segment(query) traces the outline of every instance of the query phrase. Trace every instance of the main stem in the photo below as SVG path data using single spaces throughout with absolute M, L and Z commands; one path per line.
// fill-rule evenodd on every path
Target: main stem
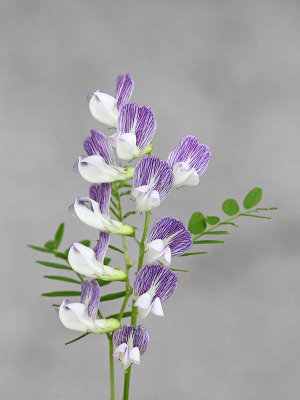
M 114 378 L 114 366 L 113 349 L 113 345 L 112 336 L 111 334 L 109 338 L 108 336 L 109 342 L 109 352 L 110 370 L 110 399 L 113 400 L 115 399 L 115 395 Z
M 144 229 L 142 237 L 140 244 L 138 267 L 137 272 L 140 270 L 143 265 L 144 256 L 145 250 L 145 242 L 149 228 L 150 218 L 150 212 L 146 210 Z M 131 371 L 131 366 L 130 366 L 126 369 L 124 377 L 124 381 L 123 400 L 128 400 L 129 398 L 130 381 Z M 133 302 L 132 307 L 131 325 L 136 325 L 137 319 L 137 307 L 135 307 Z

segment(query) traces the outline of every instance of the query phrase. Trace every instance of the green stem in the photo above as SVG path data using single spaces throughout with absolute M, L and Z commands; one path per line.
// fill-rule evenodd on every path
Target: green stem
M 145 220 L 144 229 L 142 237 L 140 244 L 139 258 L 138 263 L 138 267 L 137 272 L 140 270 L 143 264 L 145 249 L 145 242 L 149 228 L 150 220 L 150 213 L 151 212 L 147 211 L 145 216 Z M 124 381 L 123 400 L 128 400 L 129 398 L 130 381 L 131 371 L 131 366 L 130 366 L 126 369 L 124 377 Z M 134 306 L 134 302 L 133 301 L 132 308 L 131 325 L 136 325 L 137 319 L 137 307 Z
M 115 395 L 114 378 L 114 367 L 113 348 L 113 344 L 112 335 L 110 335 L 109 340 L 109 354 L 110 372 L 110 399 L 113 400 L 115 399 Z
M 200 237 L 213 230 L 221 226 L 222 225 L 226 224 L 226 223 L 238 218 L 239 217 L 249 213 L 258 212 L 261 210 L 272 210 L 277 208 L 275 207 L 271 208 L 264 208 L 266 209 L 258 208 L 241 212 L 222 221 L 214 225 L 210 228 L 194 236 L 193 240 L 195 241 L 196 240 Z

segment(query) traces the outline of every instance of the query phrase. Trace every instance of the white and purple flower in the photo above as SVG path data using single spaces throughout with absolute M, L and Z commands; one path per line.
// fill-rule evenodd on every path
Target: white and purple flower
M 85 224 L 102 232 L 105 232 L 122 235 L 126 235 L 130 236 L 134 234 L 134 228 L 127 224 L 111 219 L 109 215 L 109 205 L 111 193 L 111 185 L 107 183 L 99 184 L 95 184 L 90 187 L 90 197 L 78 197 L 70 208 L 70 212 Z
M 179 144 L 169 155 L 167 161 L 174 173 L 174 187 L 177 188 L 185 185 L 190 186 L 194 186 L 199 183 L 199 179 L 207 167 L 211 157 L 211 152 L 208 146 L 200 143 L 197 137 L 190 135 L 183 137 Z
M 113 335 L 113 341 L 115 348 L 113 355 L 114 357 L 118 358 L 121 362 L 123 369 L 126 370 L 132 363 L 136 364 L 140 364 L 140 356 L 144 354 L 147 348 L 149 341 L 149 335 L 147 330 L 141 326 L 129 326 L 128 328 L 125 324 L 121 329 L 116 330 Z
M 180 220 L 170 217 L 163 217 L 156 222 L 151 229 L 146 239 L 146 244 L 145 263 L 150 264 L 158 261 L 167 266 L 171 265 L 171 256 L 179 256 L 187 252 L 191 247 L 193 243 L 192 235 L 184 224 Z
M 87 157 L 83 156 L 80 156 L 77 163 L 75 164 L 75 168 L 85 180 L 91 183 L 108 183 L 130 179 L 133 177 L 134 167 L 130 166 L 122 167 L 117 167 L 115 160 L 111 144 L 106 136 L 102 132 L 95 130 L 91 130 L 91 136 L 85 139 L 84 143 L 84 147 L 88 155 Z
M 110 238 L 109 234 L 105 232 L 100 232 L 98 244 L 94 250 L 80 243 L 73 243 L 68 254 L 68 261 L 73 270 L 80 274 L 90 278 L 98 278 L 105 281 L 123 281 L 127 279 L 127 274 L 124 270 L 112 267 L 104 264 L 104 257 L 108 247 Z
M 115 97 L 102 92 L 98 90 L 88 96 L 89 104 L 89 108 L 92 115 L 96 120 L 110 127 L 117 127 L 118 116 L 120 108 L 128 102 L 132 94 L 134 86 L 134 82 L 132 78 L 129 74 L 120 74 L 117 78 L 116 84 L 116 88 Z
M 162 306 L 162 302 L 166 301 L 174 292 L 178 283 L 178 277 L 174 272 L 160 264 L 153 264 L 151 265 L 146 265 L 141 268 L 136 277 L 134 284 L 134 297 L 136 300 L 134 305 L 138 308 L 138 313 L 141 319 L 145 319 L 151 311 L 155 316 L 164 316 Z
M 99 284 L 95 281 L 90 282 L 88 281 L 84 281 L 81 286 L 81 298 L 80 303 L 70 303 L 69 299 L 64 299 L 58 310 L 60 320 L 64 326 L 69 329 L 85 333 L 89 332 L 99 334 L 114 331 L 120 327 L 120 322 L 116 319 L 111 318 L 109 319 L 97 319 L 97 313 L 99 308 L 100 298 L 100 289 Z
M 149 211 L 154 208 L 159 206 L 171 189 L 174 181 L 173 173 L 167 162 L 161 160 L 157 157 L 152 156 L 148 156 L 141 159 L 136 165 L 133 180 L 133 185 L 132 194 L 136 201 L 136 209 L 141 212 L 145 211 Z
M 128 103 L 120 109 L 118 121 L 117 133 L 111 136 L 110 139 L 117 152 L 118 157 L 123 160 L 131 160 L 135 158 L 140 157 L 144 154 L 148 153 L 149 148 L 148 147 L 152 140 L 156 130 L 156 120 L 153 112 L 148 106 L 139 106 L 134 103 Z

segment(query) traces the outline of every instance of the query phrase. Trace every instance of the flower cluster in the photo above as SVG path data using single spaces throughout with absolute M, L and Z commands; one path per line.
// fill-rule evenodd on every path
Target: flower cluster
M 145 319 L 151 311 L 156 316 L 164 316 L 162 305 L 174 292 L 178 284 L 178 277 L 171 268 L 172 258 L 186 253 L 191 247 L 193 243 L 191 234 L 185 225 L 178 219 L 168 216 L 158 219 L 149 229 L 149 223 L 145 228 L 141 243 L 136 239 L 134 227 L 124 222 L 124 216 L 113 208 L 112 189 L 124 182 L 135 202 L 136 210 L 149 216 L 149 211 L 159 206 L 173 188 L 197 185 L 209 162 L 211 154 L 208 146 L 199 142 L 197 137 L 189 135 L 183 137 L 178 145 L 164 161 L 152 155 L 152 143 L 156 129 L 156 120 L 153 112 L 148 106 L 141 106 L 130 101 L 134 85 L 132 77 L 128 74 L 122 74 L 117 77 L 115 97 L 98 90 L 88 96 L 89 108 L 93 117 L 98 121 L 116 130 L 110 137 L 98 130 L 91 130 L 90 136 L 85 139 L 83 145 L 86 154 L 79 157 L 73 169 L 85 180 L 91 184 L 88 197 L 77 197 L 70 209 L 71 213 L 85 224 L 98 231 L 98 242 L 94 249 L 78 242 L 73 243 L 68 254 L 68 260 L 72 269 L 85 279 L 82 284 L 82 294 L 80 303 L 71 303 L 65 298 L 59 308 L 59 317 L 64 327 L 82 332 L 103 333 L 114 332 L 112 338 L 115 348 L 113 355 L 120 359 L 123 368 L 127 369 L 132 363 L 139 364 L 141 355 L 145 352 L 149 341 L 148 329 L 136 324 L 136 311 L 141 319 Z M 126 260 L 126 271 L 105 264 L 105 255 L 109 246 L 111 234 L 133 237 L 140 244 L 139 263 L 133 287 L 133 302 L 131 326 L 121 326 L 122 313 L 116 318 L 102 318 L 99 312 L 100 290 L 97 280 L 108 281 L 126 281 L 126 291 L 124 309 L 130 293 L 129 265 Z M 116 161 L 114 150 L 119 160 L 132 161 L 139 158 L 136 165 L 121 165 Z M 125 182 L 132 179 L 132 185 Z M 110 209 L 115 217 L 110 217 Z

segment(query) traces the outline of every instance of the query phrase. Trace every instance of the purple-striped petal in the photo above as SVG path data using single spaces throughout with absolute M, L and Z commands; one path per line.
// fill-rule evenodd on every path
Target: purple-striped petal
M 128 326 L 124 325 L 121 329 L 116 330 L 113 335 L 113 342 L 115 347 L 117 347 L 124 343 L 129 344 L 131 348 L 137 347 L 142 356 L 145 352 L 149 343 L 149 335 L 147 329 L 141 326 L 142 325 L 136 326 Z
M 108 139 L 101 131 L 95 130 L 91 130 L 91 136 L 87 137 L 84 142 L 84 148 L 88 155 L 89 156 L 99 154 L 104 159 L 107 164 L 115 165 L 115 161 L 113 152 L 111 144 Z
M 97 184 L 90 186 L 89 192 L 90 194 L 90 198 L 98 203 L 100 208 L 101 213 L 108 215 L 109 213 L 109 208 L 111 192 L 111 185 L 107 183 L 103 183 L 101 184 Z
M 95 252 L 96 259 L 100 262 L 103 263 L 104 258 L 109 245 L 110 239 L 110 234 L 105 232 L 100 232 L 99 236 L 99 240 L 94 250 Z
M 180 220 L 170 217 L 163 217 L 154 224 L 149 233 L 146 240 L 146 246 L 145 263 L 152 263 L 156 261 L 159 261 L 166 265 L 170 265 L 171 261 L 169 255 L 169 251 L 172 256 L 178 256 L 183 254 L 189 250 L 193 243 L 192 236 L 190 232 Z
M 97 315 L 98 307 L 99 309 L 100 297 L 100 287 L 97 281 L 94 280 L 90 282 L 88 281 L 84 281 L 81 285 L 81 303 L 85 305 L 87 309 L 89 317 L 90 317 L 95 320 Z
M 136 145 L 142 153 L 152 140 L 155 133 L 156 127 L 156 120 L 153 111 L 149 107 L 145 106 L 139 106 L 134 103 L 128 103 L 120 109 L 118 121 L 118 133 L 121 134 L 131 133 L 135 134 L 136 138 Z
M 133 180 L 133 187 L 132 194 L 136 199 L 137 204 L 136 205 L 138 211 L 147 211 L 159 205 L 164 199 L 171 189 L 173 184 L 174 179 L 172 170 L 166 162 L 159 159 L 158 157 L 149 156 L 141 159 L 136 165 Z
M 208 146 L 200 143 L 197 137 L 189 135 L 182 138 L 181 142 L 179 144 L 169 155 L 167 160 L 168 164 L 172 167 L 175 178 L 174 183 L 174 187 L 179 187 L 185 185 L 193 186 L 199 183 L 199 178 L 203 173 L 207 167 L 211 157 L 211 152 Z
M 115 96 L 117 103 L 117 109 L 119 109 L 125 104 L 128 102 L 132 94 L 134 87 L 134 82 L 132 77 L 128 73 L 126 74 L 121 74 L 117 77 L 116 86 L 116 91 Z
M 137 275 L 134 284 L 134 296 L 136 300 L 135 305 L 138 309 L 139 316 L 143 319 L 151 312 L 159 316 L 163 316 L 163 313 L 161 303 L 167 300 L 172 295 L 176 288 L 178 283 L 178 278 L 176 274 L 169 269 L 160 264 L 152 264 L 143 266 Z

